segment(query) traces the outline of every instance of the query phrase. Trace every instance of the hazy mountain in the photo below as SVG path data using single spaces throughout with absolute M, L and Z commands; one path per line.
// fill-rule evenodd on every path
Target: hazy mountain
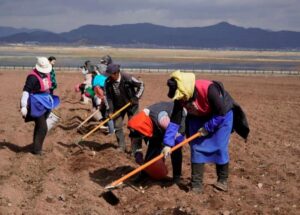
M 185 28 L 181 27 L 177 28 L 155 25 L 147 23 L 116 25 L 112 26 L 94 25 L 86 25 L 68 32 L 58 34 L 42 32 L 43 34 L 35 32 L 24 34 L 18 34 L 0 38 L 0 42 L 13 42 L 36 41 L 43 43 L 78 43 L 92 45 L 107 45 L 141 47 L 170 47 L 193 48 L 235 48 L 258 49 L 300 49 L 300 32 L 284 31 L 272 31 L 255 28 L 246 28 L 235 26 L 225 22 L 214 25 L 205 27 L 189 27 Z
M 35 32 L 25 33 L 19 33 L 9 36 L 0 38 L 0 41 L 7 43 L 43 43 L 47 44 L 52 43 L 67 43 L 69 42 L 68 39 L 63 37 L 58 34 L 50 32 L 42 31 L 33 31 Z
M 43 31 L 45 30 L 35 29 L 21 28 L 5 27 L 1 27 L 0 25 L 0 37 L 4 37 L 9 36 L 14 34 L 23 33 L 27 33 L 35 31 Z

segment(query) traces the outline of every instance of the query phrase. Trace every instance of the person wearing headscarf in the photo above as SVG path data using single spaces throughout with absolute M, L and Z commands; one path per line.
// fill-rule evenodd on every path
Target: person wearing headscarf
M 33 154 L 40 155 L 42 154 L 42 149 L 44 140 L 51 123 L 48 118 L 50 114 L 52 109 L 56 108 L 60 102 L 59 97 L 54 95 L 50 94 L 50 90 L 52 85 L 50 74 L 52 67 L 50 63 L 46 57 L 38 57 L 35 67 L 28 75 L 24 86 L 22 95 L 21 100 L 21 113 L 26 122 L 32 121 L 36 122 L 35 123 L 33 138 Z
M 201 137 L 195 139 L 190 142 L 191 154 L 191 180 L 192 190 L 200 194 L 203 189 L 203 175 L 205 163 L 216 163 L 217 181 L 214 185 L 217 189 L 224 191 L 228 191 L 229 159 L 229 153 L 228 149 L 230 137 L 233 130 L 246 139 L 249 132 L 249 128 L 246 117 L 239 105 L 234 101 L 221 82 L 200 79 L 196 80 L 194 73 L 184 73 L 177 70 L 171 74 L 171 78 L 166 82 L 169 88 L 168 97 L 174 100 L 174 106 L 172 111 L 171 120 L 164 137 L 164 147 L 162 151 L 166 157 L 170 152 L 171 147 L 175 146 L 175 136 L 178 131 L 182 115 L 183 108 L 187 109 L 186 132 L 187 137 L 194 135 L 197 131 L 201 133 Z
M 135 159 L 138 164 L 142 164 L 145 162 L 147 162 L 160 154 L 162 150 L 163 146 L 163 139 L 165 131 L 168 126 L 170 122 L 170 117 L 172 112 L 173 106 L 173 102 L 159 102 L 149 106 L 142 111 L 132 117 L 128 122 L 128 127 L 131 132 L 130 136 L 133 140 L 133 144 L 137 144 L 135 145 L 133 147 L 133 152 Z M 180 148 L 173 153 L 172 152 L 171 156 L 173 171 L 173 180 L 175 183 L 179 183 L 181 174 L 182 166 L 182 152 Z M 183 141 L 184 137 L 181 133 L 184 133 L 185 127 L 185 111 L 180 124 L 180 128 L 175 140 L 176 143 Z M 147 151 L 144 159 L 143 160 L 142 146 L 137 143 L 141 143 L 138 139 L 144 139 L 147 146 Z M 145 177 L 145 173 L 140 174 L 141 178 Z

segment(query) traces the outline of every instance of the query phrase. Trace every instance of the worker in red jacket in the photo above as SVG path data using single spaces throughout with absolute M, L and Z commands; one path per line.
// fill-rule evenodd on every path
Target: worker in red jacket
M 158 102 L 146 108 L 131 118 L 128 123 L 128 127 L 131 131 L 131 137 L 135 140 L 136 139 L 143 138 L 147 146 L 148 146 L 145 158 L 145 162 L 146 162 L 159 155 L 163 148 L 163 139 L 165 131 L 168 126 L 170 122 L 170 118 L 173 108 L 173 102 Z M 181 148 L 172 153 L 171 156 L 173 171 L 173 180 L 175 183 L 179 183 L 181 174 L 182 166 L 182 153 Z M 183 134 L 185 129 L 185 113 L 184 112 L 181 120 L 179 132 L 177 134 L 176 139 L 176 143 L 180 143 L 184 138 Z M 134 152 L 137 163 L 142 164 L 143 162 L 143 155 L 141 151 L 142 148 L 141 145 L 133 147 L 135 150 Z M 141 177 L 145 176 L 142 172 Z M 132 143 L 136 143 L 135 141 Z

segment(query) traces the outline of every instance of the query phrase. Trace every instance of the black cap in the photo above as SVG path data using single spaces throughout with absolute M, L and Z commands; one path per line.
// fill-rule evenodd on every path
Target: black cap
M 170 78 L 169 80 L 168 78 L 167 84 L 169 88 L 168 95 L 168 97 L 172 99 L 175 95 L 175 93 L 177 89 L 177 83 L 175 79 L 174 78 Z
M 107 67 L 106 73 L 108 74 L 112 74 L 118 72 L 120 72 L 120 65 L 116 64 L 109 64 Z

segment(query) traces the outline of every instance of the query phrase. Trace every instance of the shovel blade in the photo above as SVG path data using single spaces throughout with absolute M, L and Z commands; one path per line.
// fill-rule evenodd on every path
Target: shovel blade
M 124 183 L 120 183 L 116 185 L 114 185 L 110 184 L 104 187 L 106 188 L 103 189 L 108 190 L 113 190 L 117 188 L 123 184 Z

